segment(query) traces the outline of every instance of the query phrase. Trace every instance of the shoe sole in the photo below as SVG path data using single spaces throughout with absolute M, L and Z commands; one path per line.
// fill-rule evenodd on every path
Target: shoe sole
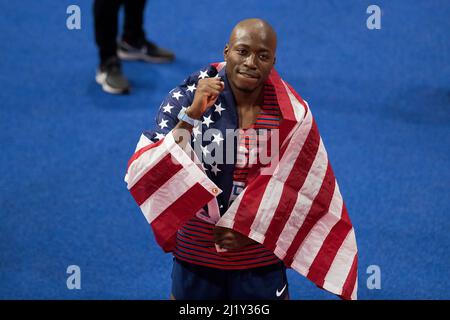
M 139 60 L 147 62 L 156 63 L 166 63 L 171 62 L 175 59 L 171 58 L 155 57 L 150 57 L 144 54 L 140 53 L 134 53 L 126 52 L 118 49 L 117 53 L 119 58 L 123 60 L 135 61 Z
M 128 89 L 117 89 L 110 86 L 106 81 L 106 74 L 97 73 L 95 78 L 96 82 L 100 85 L 101 85 L 103 90 L 108 93 L 113 94 L 125 94 L 129 93 L 130 90 Z

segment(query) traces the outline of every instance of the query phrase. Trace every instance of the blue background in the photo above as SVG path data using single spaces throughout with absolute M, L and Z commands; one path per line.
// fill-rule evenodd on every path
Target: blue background
M 290 1 L 286 0 L 206 1 L 148 1 L 145 26 L 149 38 L 177 53 L 176 63 L 165 65 L 153 65 L 135 62 L 124 63 L 124 71 L 135 89 L 130 96 L 112 96 L 104 93 L 94 80 L 98 54 L 93 39 L 92 2 L 87 0 L 61 1 L 2 1 L 0 5 L 0 41 L 3 45 L 0 58 L 0 299 L 166 299 L 170 292 L 171 258 L 156 245 L 148 224 L 129 194 L 123 181 L 126 165 L 142 130 L 151 127 L 156 111 L 167 92 L 191 73 L 208 63 L 222 60 L 222 51 L 232 27 L 242 18 L 259 17 L 269 20 L 279 34 L 277 70 L 309 102 L 319 126 L 356 231 L 359 251 L 359 298 L 364 299 L 450 299 L 449 266 L 450 100 L 450 3 L 446 1 Z M 333 295 L 319 289 L 298 274 L 288 272 L 292 299 L 336 299 Z M 366 28 L 367 6 L 378 4 L 382 10 L 381 31 Z M 82 30 L 68 30 L 66 9 L 72 3 L 81 7 Z M 81 290 L 67 290 L 68 265 L 78 265 L 81 269 Z M 366 284 L 370 264 L 381 268 L 381 290 L 369 290 Z

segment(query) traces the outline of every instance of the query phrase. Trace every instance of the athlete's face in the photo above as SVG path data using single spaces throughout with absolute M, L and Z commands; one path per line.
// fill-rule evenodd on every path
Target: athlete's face
M 228 79 L 236 89 L 246 92 L 252 92 L 263 85 L 275 63 L 276 41 L 276 37 L 273 32 L 263 27 L 253 27 L 246 26 L 234 29 L 229 41 L 224 50 L 224 55 L 226 63 L 226 71 Z

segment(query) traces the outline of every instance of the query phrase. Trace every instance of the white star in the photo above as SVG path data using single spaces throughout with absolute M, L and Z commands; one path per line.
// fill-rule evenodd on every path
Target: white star
M 221 137 L 221 133 L 217 133 L 219 134 L 213 134 L 213 139 L 214 137 L 213 143 L 215 143 L 219 146 L 222 140 L 223 141 L 225 140 Z
M 211 152 L 207 149 L 207 146 L 200 146 L 202 150 L 202 152 L 205 156 Z
M 156 133 L 155 139 L 161 140 L 162 139 L 166 136 L 165 135 L 160 133 Z
M 218 112 L 221 116 L 221 112 L 224 110 L 227 110 L 224 108 L 222 108 L 221 103 L 213 105 L 215 106 L 215 112 Z
M 209 77 L 207 73 L 207 71 L 200 71 L 200 74 L 198 78 L 201 79 L 203 79 Z
M 188 85 L 187 87 L 189 88 L 186 90 L 192 93 L 196 90 L 196 86 L 194 82 L 191 86 Z
M 207 171 L 208 170 L 205 165 L 204 163 L 201 163 L 202 166 L 204 171 Z
M 218 167 L 218 166 L 217 164 L 213 164 L 212 166 L 211 164 L 211 170 L 217 177 L 217 173 L 221 171 Z
M 215 122 L 211 120 L 211 116 L 210 114 L 207 118 L 206 116 L 203 117 L 204 121 L 202 123 L 208 127 L 209 127 L 210 124 Z
M 162 119 L 160 123 L 158 124 L 161 128 L 162 129 L 166 128 L 164 127 L 168 127 L 167 124 L 168 120 L 166 120 Z
M 196 136 L 202 133 L 201 132 L 199 129 L 199 126 L 197 126 L 193 128 L 193 135 Z
M 168 102 L 167 105 L 166 104 L 163 108 L 164 112 L 166 112 L 170 114 L 171 113 L 171 109 L 175 107 L 171 106 Z
M 181 91 L 176 91 L 178 92 L 174 92 L 172 96 L 172 97 L 177 99 L 178 101 L 180 97 L 184 97 L 183 96 L 180 92 Z

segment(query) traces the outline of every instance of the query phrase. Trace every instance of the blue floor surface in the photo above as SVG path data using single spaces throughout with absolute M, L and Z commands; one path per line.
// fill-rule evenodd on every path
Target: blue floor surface
M 124 71 L 134 85 L 131 96 L 118 97 L 103 93 L 94 81 L 97 53 L 93 38 L 92 2 L 87 0 L 40 1 L 0 1 L 0 41 L 3 45 L 0 56 L 0 299 L 166 299 L 170 292 L 171 258 L 157 246 L 147 223 L 129 194 L 123 181 L 127 161 L 142 130 L 151 127 L 155 113 L 166 93 L 189 74 L 210 62 L 222 61 L 222 51 L 232 26 L 243 18 L 262 17 L 272 23 L 279 36 L 277 70 L 309 102 L 320 129 L 356 231 L 359 250 L 359 298 L 364 299 L 450 299 L 450 222 L 450 3 L 446 1 L 376 1 L 382 10 L 381 31 L 366 28 L 367 8 L 373 1 L 291 1 L 287 0 L 205 1 L 149 1 L 146 11 L 146 28 L 149 38 L 177 53 L 176 63 L 166 65 L 124 63 Z M 293 272 L 288 272 L 292 299 L 337 299 Z M 80 5 L 82 17 L 82 30 L 67 30 L 66 25 L 66 7 L 71 4 Z M 77 264 L 82 271 L 81 290 L 67 290 L 66 267 Z M 367 268 L 372 265 L 380 266 L 381 290 L 369 290 Z

